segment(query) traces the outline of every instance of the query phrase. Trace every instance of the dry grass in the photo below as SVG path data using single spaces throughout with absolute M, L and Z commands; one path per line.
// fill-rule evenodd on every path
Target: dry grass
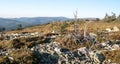
M 22 30 L 18 30 L 6 32 L 9 33 L 14 33 L 27 32 L 41 32 L 45 34 L 46 33 L 52 32 L 53 30 L 60 31 L 61 27 L 61 26 L 65 24 L 66 26 L 66 24 L 70 26 L 65 27 L 66 30 L 70 31 L 74 30 L 74 22 L 70 21 L 68 22 L 56 22 L 42 25 L 39 25 L 34 27 L 26 28 Z M 88 22 L 90 23 L 82 22 L 78 22 L 79 29 L 80 31 L 84 29 L 84 25 L 87 24 L 87 30 L 91 32 L 96 32 L 97 30 L 102 31 L 100 30 L 105 30 L 107 28 L 113 28 L 114 26 L 118 26 L 116 27 L 120 28 L 120 22 L 109 22 L 111 23 L 106 22 L 102 22 L 98 21 L 100 22 Z
M 8 41 L 1 41 L 0 44 L 0 48 L 5 49 L 9 49 L 11 47 L 11 43 Z
M 109 35 L 109 39 L 114 40 L 120 40 L 120 31 L 118 32 L 112 33 Z
M 1 41 L 0 44 L 1 42 L 0 47 L 1 49 L 5 49 L 16 48 L 23 48 L 27 47 L 30 48 L 36 45 L 37 44 L 43 43 L 41 42 L 45 39 L 41 39 L 41 37 L 30 37 L 32 38 L 28 37 L 30 38 L 20 38 L 6 41 L 6 40 Z
M 24 29 L 20 31 L 18 30 L 14 31 L 10 31 L 6 33 L 14 33 L 19 32 L 17 33 L 22 32 L 36 32 L 37 31 L 38 32 L 42 32 L 44 34 L 51 32 L 54 30 L 58 31 L 60 34 L 60 32 L 62 29 L 66 31 L 73 31 L 74 29 L 74 22 L 72 21 L 68 21 L 70 22 L 57 22 L 41 25 L 32 27 Z M 89 23 L 83 22 L 78 22 L 79 30 L 80 33 L 83 33 L 83 30 L 86 23 L 87 27 L 87 31 L 88 33 L 91 32 L 97 33 L 100 32 L 100 33 L 106 29 L 107 28 L 113 28 L 114 26 L 118 26 L 116 27 L 120 28 L 120 22 L 108 22 L 110 23 L 106 22 L 98 21 L 100 22 L 87 22 Z M 112 40 L 120 40 L 120 32 L 116 32 L 114 33 L 110 33 L 112 34 L 108 35 L 104 38 L 100 38 L 99 35 L 96 39 L 99 41 L 97 42 L 105 42 L 106 40 L 106 38 Z M 61 41 L 63 45 L 69 47 L 70 48 L 74 48 L 72 49 L 77 48 L 82 46 L 80 45 L 78 45 L 74 44 L 74 41 L 71 45 L 71 42 L 66 40 L 67 41 L 63 41 L 62 40 L 65 39 L 64 36 L 63 37 L 59 37 L 57 38 L 59 43 L 59 41 Z M 24 42 L 25 45 L 29 45 L 31 44 L 27 44 L 30 42 L 26 43 L 28 42 L 24 40 L 26 39 L 21 40 L 23 39 L 19 39 L 23 42 Z M 30 41 L 35 39 L 28 38 L 25 40 L 30 40 Z M 35 40 L 37 41 L 36 38 Z M 88 45 L 87 43 L 86 45 Z
M 14 50 L 10 51 L 10 56 L 13 57 L 13 60 L 10 61 L 16 63 L 29 64 L 34 64 L 38 63 L 37 57 L 35 56 L 34 56 L 33 52 L 29 51 L 30 50 L 21 49 L 19 50 Z
M 112 51 L 108 51 L 104 52 L 103 53 L 106 58 L 106 60 L 110 60 L 109 59 L 113 62 L 118 63 L 120 63 L 120 51 L 119 53 L 120 50 L 116 50 Z
M 7 63 L 7 57 L 5 56 L 0 56 L 0 64 L 5 64 L 6 61 Z

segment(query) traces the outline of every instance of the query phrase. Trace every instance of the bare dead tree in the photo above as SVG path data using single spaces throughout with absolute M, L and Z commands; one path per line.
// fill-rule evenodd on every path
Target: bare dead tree
M 77 20 L 77 13 L 78 15 L 77 10 L 74 14 L 74 19 L 75 17 L 74 22 L 74 31 L 77 36 L 78 29 Z

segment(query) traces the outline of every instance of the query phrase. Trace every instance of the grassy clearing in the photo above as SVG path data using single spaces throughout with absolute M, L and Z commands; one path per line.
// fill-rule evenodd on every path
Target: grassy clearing
M 74 29 L 74 22 L 72 21 L 69 21 L 65 22 L 58 22 L 50 23 L 42 25 L 39 25 L 34 27 L 26 28 L 22 30 L 10 31 L 6 33 L 14 33 L 27 32 L 39 32 L 48 33 L 54 31 L 52 30 L 59 31 L 60 31 L 61 28 L 66 30 L 69 31 L 75 30 Z M 77 23 L 79 27 L 79 31 L 83 30 L 84 29 L 84 25 L 87 24 L 87 30 L 91 32 L 96 32 L 97 30 L 101 31 L 106 29 L 107 28 L 113 28 L 114 26 L 118 26 L 116 27 L 120 28 L 120 22 L 108 22 L 110 23 L 106 22 L 101 22 L 103 21 L 95 22 L 91 22 L 85 23 L 87 22 L 82 22 L 78 21 L 78 23 Z M 63 28 L 62 27 L 64 25 L 66 26 Z

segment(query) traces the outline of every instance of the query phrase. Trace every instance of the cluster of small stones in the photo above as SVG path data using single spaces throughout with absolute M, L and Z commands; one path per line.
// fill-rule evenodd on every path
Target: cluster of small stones
M 95 50 L 97 51 L 89 50 L 89 49 L 85 47 L 79 48 L 73 51 L 72 52 L 65 48 L 61 48 L 61 45 L 59 43 L 55 42 L 52 43 L 45 44 L 41 44 L 37 46 L 35 46 L 37 47 L 33 49 L 35 49 L 41 53 L 41 52 L 44 53 L 42 52 L 47 53 L 48 53 L 52 55 L 57 54 L 59 56 L 58 63 L 59 64 L 72 64 L 76 63 L 81 64 L 94 64 L 99 63 L 97 64 L 101 63 L 105 64 L 106 63 L 110 63 L 108 64 L 113 63 L 109 60 L 105 60 L 105 56 L 104 56 L 100 53 L 103 51 L 116 50 L 120 49 L 120 44 L 119 43 L 115 44 L 110 44 L 110 42 L 103 43 L 107 45 L 103 45 L 101 44 L 104 50 Z M 117 42 L 119 42 L 118 40 Z
M 34 37 L 41 36 L 41 33 L 40 32 L 28 33 L 30 32 L 26 32 L 24 33 L 17 33 L 5 34 L 0 34 L 0 37 L 4 37 L 4 40 L 11 40 L 16 38 L 20 38 L 24 37 L 28 38 L 26 37 Z
M 77 49 L 76 50 L 71 52 L 71 51 L 68 50 L 70 49 L 62 48 L 61 49 L 61 45 L 59 43 L 53 42 L 54 43 L 42 44 L 41 44 L 33 48 L 30 49 L 33 51 L 38 51 L 40 53 L 47 53 L 52 55 L 56 55 L 58 57 L 54 57 L 59 59 L 57 60 L 58 62 L 56 63 L 61 64 L 94 64 L 103 62 L 105 60 L 104 57 L 103 55 L 103 57 L 99 59 L 97 55 L 95 54 L 100 54 L 102 57 L 101 53 L 99 53 L 92 51 L 89 50 L 85 47 Z M 47 63 L 51 61 L 53 61 L 52 64 L 54 61 L 55 60 L 51 60 L 47 62 L 45 61 L 49 58 L 46 58 L 44 62 L 44 60 L 39 62 L 42 63 Z
M 117 42 L 116 40 L 113 44 L 112 41 L 108 41 L 104 43 L 99 44 L 102 46 L 102 47 L 104 51 L 108 51 L 109 50 L 110 51 L 115 50 L 119 50 L 120 48 L 120 41 L 118 39 Z
M 40 54 L 45 54 L 43 55 L 38 55 L 39 59 L 39 63 L 38 64 L 44 63 L 49 64 L 49 63 L 54 64 L 98 64 L 96 63 L 100 64 L 101 63 L 106 64 L 110 63 L 108 64 L 112 64 L 111 60 L 105 60 L 105 58 L 100 52 L 100 50 L 95 52 L 96 51 L 89 50 L 89 49 L 85 47 L 79 48 L 73 51 L 69 51 L 69 49 L 65 48 L 61 48 L 61 44 L 60 44 L 56 42 L 52 42 L 50 43 L 46 43 L 37 45 L 32 48 L 27 49 L 30 50 L 33 52 Z M 16 49 L 12 48 L 14 49 L 2 50 L 0 50 L 0 56 L 8 56 L 9 59 L 13 60 L 13 58 L 11 57 L 9 57 L 9 52 L 12 50 L 18 50 L 20 49 Z

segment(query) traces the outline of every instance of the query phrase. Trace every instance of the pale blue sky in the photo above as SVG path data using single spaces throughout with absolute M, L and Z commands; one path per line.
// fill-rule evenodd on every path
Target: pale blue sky
M 0 17 L 39 17 L 37 16 L 42 17 L 47 17 L 45 16 L 50 17 L 48 16 L 52 17 L 61 16 L 68 17 L 72 18 L 73 16 L 73 12 L 77 10 L 78 11 L 78 15 L 80 18 L 89 17 L 97 17 L 101 18 L 104 17 L 105 13 L 107 13 L 111 15 L 111 12 L 113 12 L 117 14 L 117 15 L 120 14 L 120 0 L 0 0 Z

